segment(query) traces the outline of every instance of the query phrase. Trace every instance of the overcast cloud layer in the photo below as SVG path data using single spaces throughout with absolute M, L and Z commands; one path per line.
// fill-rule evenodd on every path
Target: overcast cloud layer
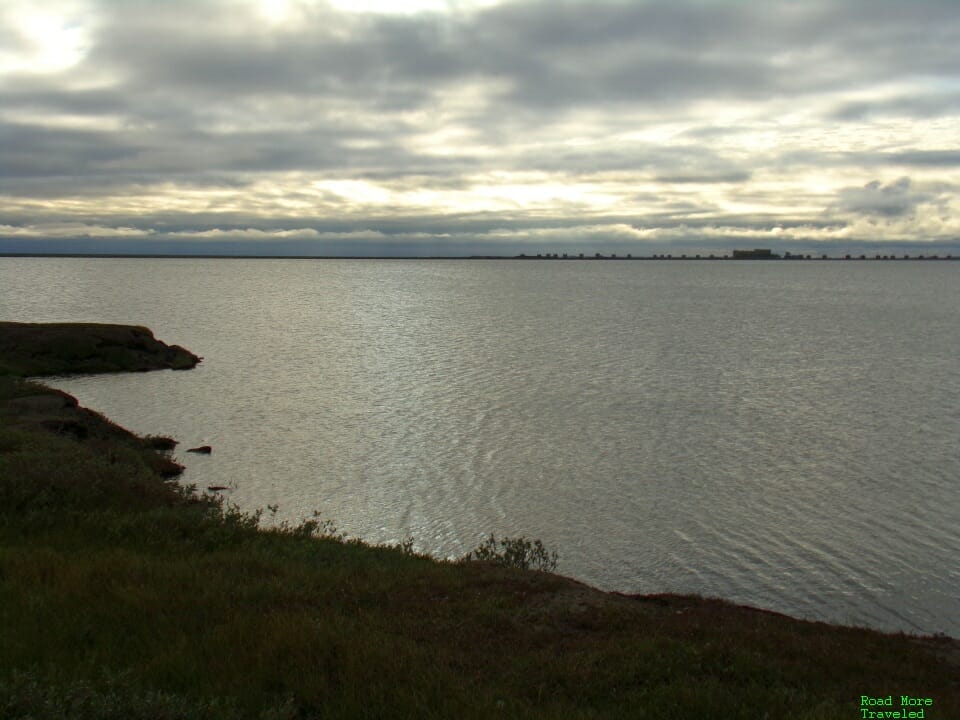
M 0 1 L 0 252 L 229 252 L 283 254 L 504 254 L 548 252 L 722 252 L 745 245 L 809 252 L 960 252 L 960 12 L 956 0 L 811 0 L 807 2 L 623 2 L 573 1 L 455 2 L 382 3 L 391 12 L 376 11 L 376 2 L 332 3 L 290 0 L 46 0 L 42 3 Z

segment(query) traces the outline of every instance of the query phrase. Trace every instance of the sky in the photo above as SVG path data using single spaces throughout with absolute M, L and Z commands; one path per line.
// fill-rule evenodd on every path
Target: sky
M 0 0 L 0 252 L 86 252 L 317 255 L 447 255 L 543 253 L 725 253 L 742 246 L 810 253 L 960 253 L 960 4 L 955 0 L 665 0 L 43 0 Z

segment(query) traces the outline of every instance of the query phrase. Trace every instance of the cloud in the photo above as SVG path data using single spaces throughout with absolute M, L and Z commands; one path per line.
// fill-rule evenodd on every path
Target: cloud
M 128 239 L 146 237 L 155 234 L 155 229 L 144 229 L 128 226 L 113 227 L 99 226 L 78 222 L 64 222 L 62 223 L 45 223 L 38 225 L 18 225 L 0 224 L 0 237 L 17 238 L 41 238 L 45 239 L 76 238 L 93 238 L 100 239 L 119 238 Z
M 918 118 L 955 117 L 960 115 L 960 88 L 946 86 L 928 91 L 899 93 L 892 97 L 886 97 L 870 100 L 843 101 L 831 110 L 828 116 L 828 120 L 834 120 L 858 122 L 897 117 Z
M 877 179 L 861 187 L 853 188 L 843 188 L 833 208 L 839 212 L 886 218 L 894 218 L 912 215 L 916 212 L 917 206 L 929 199 L 927 195 L 911 190 L 911 179 L 905 176 L 883 186 Z
M 751 176 L 751 172 L 744 170 L 731 170 L 726 172 L 707 172 L 699 173 L 694 171 L 686 174 L 666 175 L 660 175 L 656 176 L 656 182 L 678 184 L 727 183 L 741 183 L 749 180 Z
M 954 168 L 960 167 L 960 150 L 911 150 L 892 153 L 883 157 L 894 163 L 915 166 L 924 166 Z
M 772 236 L 843 242 L 875 219 L 877 236 L 909 236 L 907 223 L 929 240 L 959 236 L 948 198 L 960 155 L 955 129 L 960 111 L 960 25 L 954 0 L 738 3 L 650 0 L 639 2 L 515 0 L 462 11 L 397 14 L 343 12 L 344 3 L 290 2 L 290 15 L 264 16 L 257 3 L 216 0 L 49 0 L 48 37 L 22 26 L 20 11 L 0 13 L 0 224 L 16 227 L 136 228 L 129 241 L 175 237 L 178 242 L 215 242 L 245 233 L 247 243 L 328 242 L 301 233 L 344 233 L 336 242 L 374 242 L 355 233 L 380 232 L 392 242 L 425 243 L 419 232 L 461 248 L 511 233 L 516 242 L 562 243 L 562 232 L 596 242 L 689 242 Z M 52 47 L 59 32 L 72 33 L 74 55 L 38 70 L 30 66 L 39 46 Z M 909 173 L 910 183 L 863 180 Z M 641 237 L 621 228 L 646 227 Z

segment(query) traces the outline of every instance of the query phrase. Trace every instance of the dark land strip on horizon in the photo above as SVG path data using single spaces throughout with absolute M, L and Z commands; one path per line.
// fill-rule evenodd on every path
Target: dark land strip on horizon
M 742 262 L 747 261 L 768 262 L 772 260 L 817 262 L 828 261 L 958 261 L 960 257 L 933 255 L 893 256 L 799 256 L 764 258 L 734 258 L 726 256 L 678 255 L 633 256 L 629 255 L 560 255 L 554 254 L 522 255 L 469 255 L 465 256 L 417 255 L 332 255 L 202 254 L 118 253 L 0 253 L 0 258 L 72 258 L 95 259 L 268 259 L 303 260 L 526 260 L 591 261 L 602 260 L 625 261 L 727 261 Z

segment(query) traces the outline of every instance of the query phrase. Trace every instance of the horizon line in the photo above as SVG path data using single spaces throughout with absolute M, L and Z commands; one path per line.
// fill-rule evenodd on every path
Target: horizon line
M 520 254 L 516 255 L 309 255 L 225 254 L 143 253 L 52 253 L 30 252 L 0 252 L 0 258 L 38 258 L 51 257 L 55 258 L 154 259 L 277 259 L 328 260 L 529 260 L 586 261 L 607 260 L 622 261 L 637 260 L 664 261 L 754 261 L 767 262 L 776 260 L 794 262 L 798 261 L 909 260 L 960 260 L 952 255 L 930 255 L 888 254 L 884 255 L 846 254 L 839 256 L 815 255 L 790 255 L 786 257 L 752 258 L 735 258 L 731 255 L 650 255 L 640 256 L 611 254 L 577 255 L 542 254 L 538 255 Z

